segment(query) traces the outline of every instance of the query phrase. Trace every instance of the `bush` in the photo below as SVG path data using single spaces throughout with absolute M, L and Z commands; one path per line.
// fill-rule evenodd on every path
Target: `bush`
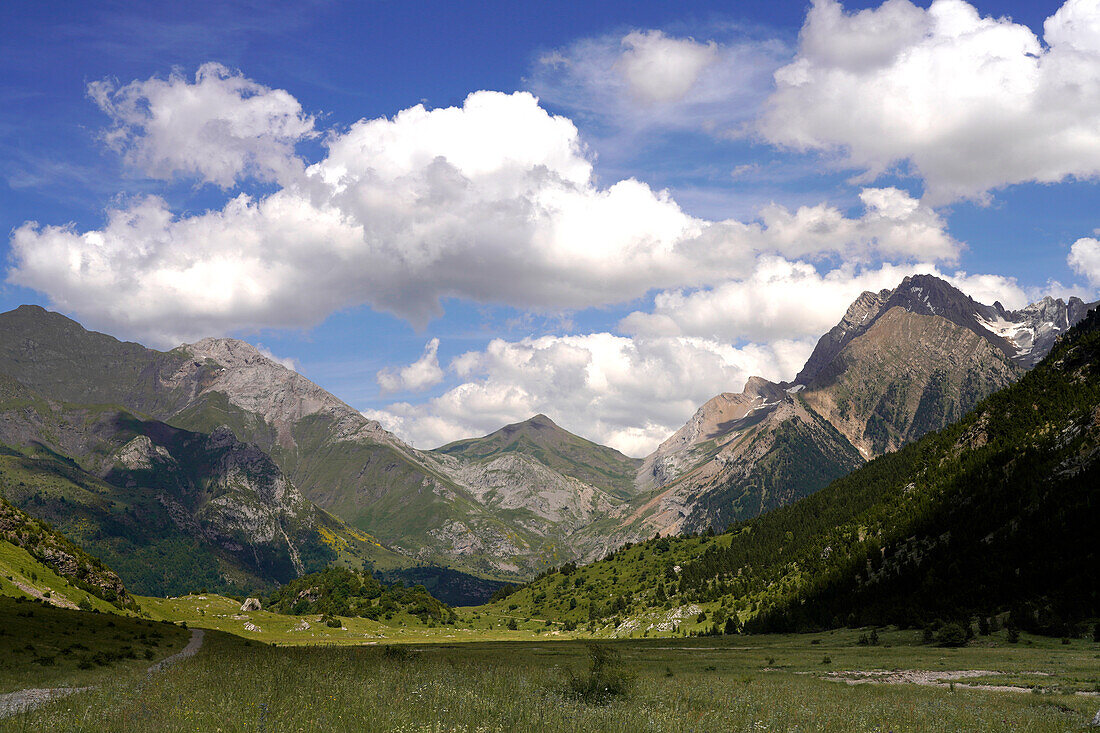
M 950 647 L 961 647 L 966 643 L 967 637 L 966 631 L 957 623 L 948 623 L 943 626 L 936 635 L 936 642 L 939 646 Z
M 570 695 L 589 704 L 603 704 L 618 696 L 627 695 L 633 683 L 635 677 L 627 671 L 617 650 L 608 645 L 591 642 L 585 644 L 589 656 L 590 666 L 587 673 L 568 672 L 567 686 Z
M 516 619 L 512 618 L 508 620 L 507 628 L 510 630 L 517 630 L 518 626 Z
M 382 654 L 383 658 L 390 661 L 405 661 L 409 659 L 410 654 L 407 648 L 402 645 L 388 645 L 384 647 Z

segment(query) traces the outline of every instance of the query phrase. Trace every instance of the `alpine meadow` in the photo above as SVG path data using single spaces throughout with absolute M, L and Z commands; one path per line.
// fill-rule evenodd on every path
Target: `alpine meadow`
M 1100 0 L 779 0 L 775 2 L 413 3 L 198 1 L 185 5 L 51 2 L 0 6 L 0 211 L 4 276 L 0 288 L 0 731 L 467 733 L 798 731 L 879 732 L 1100 731 Z

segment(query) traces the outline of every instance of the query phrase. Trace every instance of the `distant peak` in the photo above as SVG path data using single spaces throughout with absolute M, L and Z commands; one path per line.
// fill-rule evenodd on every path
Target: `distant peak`
M 542 413 L 538 413 L 524 422 L 526 424 L 537 426 L 547 426 L 558 427 L 549 417 Z
M 777 384 L 770 381 L 759 376 L 750 376 L 746 382 L 742 393 L 747 396 L 766 396 L 771 395 L 776 392 L 779 388 Z
M 275 362 L 250 343 L 237 339 L 207 337 L 191 344 L 185 344 L 181 347 L 188 351 L 197 359 L 211 359 L 225 366 L 236 366 L 254 363 L 260 360 Z

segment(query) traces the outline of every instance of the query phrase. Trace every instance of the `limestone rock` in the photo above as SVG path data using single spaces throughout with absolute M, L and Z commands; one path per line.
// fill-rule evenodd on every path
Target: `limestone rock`
M 249 597 L 243 603 L 240 608 L 240 612 L 249 612 L 262 610 L 262 606 L 259 598 Z

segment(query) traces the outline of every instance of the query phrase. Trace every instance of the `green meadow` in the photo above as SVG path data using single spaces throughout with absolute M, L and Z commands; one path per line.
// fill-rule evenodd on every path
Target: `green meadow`
M 595 634 L 503 604 L 455 609 L 453 623 L 439 623 L 400 611 L 388 620 L 240 611 L 240 601 L 212 593 L 172 598 L 136 597 L 140 612 L 123 611 L 82 593 L 17 548 L 5 547 L 0 562 L 0 694 L 36 687 L 94 687 L 0 721 L 0 731 L 407 731 L 411 732 L 538 731 L 1080 731 L 1100 709 L 1100 644 L 1082 638 L 1063 640 L 1024 634 L 1013 644 L 1004 629 L 955 649 L 928 645 L 918 630 L 876 629 L 877 645 L 866 644 L 869 628 L 799 635 L 681 636 L 708 626 L 686 617 L 677 633 L 608 640 L 615 627 L 599 627 Z M 576 680 L 588 680 L 593 641 L 610 650 L 615 678 L 625 685 L 619 693 L 595 700 L 577 694 Z M 190 635 L 186 627 L 208 629 L 202 650 L 162 673 L 147 675 L 149 665 L 182 649 Z M 60 608 L 26 598 L 28 588 L 40 597 L 92 605 L 92 612 Z
M 814 634 L 599 641 L 611 650 L 615 672 L 627 682 L 621 693 L 601 700 L 579 697 L 569 680 L 589 675 L 591 652 L 584 641 L 522 631 L 472 630 L 460 637 L 452 630 L 407 627 L 383 631 L 387 638 L 353 638 L 352 633 L 377 633 L 366 626 L 347 630 L 347 636 L 312 637 L 291 645 L 280 639 L 275 645 L 226 633 L 208 632 L 201 652 L 162 673 L 146 677 L 131 665 L 110 673 L 76 669 L 67 662 L 39 670 L 28 659 L 26 685 L 8 669 L 4 687 L 44 685 L 98 686 L 23 714 L 0 720 L 0 731 L 406 731 L 410 732 L 571 731 L 1083 731 L 1100 706 L 1100 644 L 1080 639 L 1062 640 L 1026 635 L 1010 644 L 1002 631 L 958 649 L 923 645 L 916 630 L 880 630 L 876 647 L 858 643 L 866 629 Z M 91 627 L 76 629 L 90 650 L 119 644 L 141 649 L 141 634 L 164 633 L 154 650 L 159 656 L 181 646 L 188 632 L 178 626 L 142 619 L 51 609 L 36 603 L 3 603 L 34 609 L 34 616 L 19 621 L 46 629 L 56 614 L 79 614 Z M 912 670 L 945 680 L 941 687 L 909 684 L 849 684 L 844 678 Z M 301 619 L 260 612 L 249 614 L 265 634 L 279 635 L 277 624 Z M 15 639 L 43 638 L 43 633 L 29 627 L 0 637 L 6 660 Z M 152 616 L 166 613 L 173 601 L 162 601 L 158 609 L 142 598 L 143 609 Z M 473 638 L 511 632 L 511 641 L 477 641 Z M 218 629 L 214 604 L 200 623 Z M 959 671 L 981 672 L 951 685 L 948 678 Z M 988 691 L 971 685 L 997 685 L 1026 691 Z

